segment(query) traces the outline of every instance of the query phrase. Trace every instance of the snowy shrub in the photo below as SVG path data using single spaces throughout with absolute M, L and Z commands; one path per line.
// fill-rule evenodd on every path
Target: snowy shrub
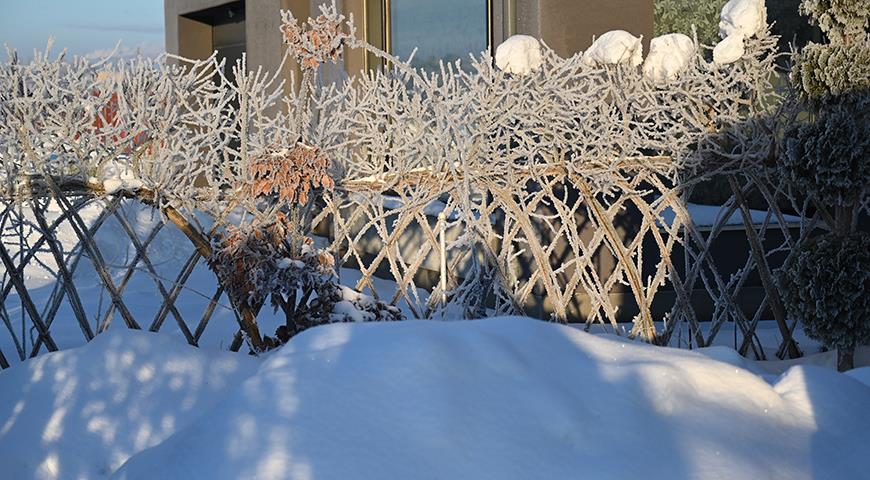
M 316 290 L 331 273 L 333 261 L 329 253 L 314 251 L 310 246 L 310 241 L 294 249 L 289 242 L 289 231 L 293 228 L 285 217 L 281 216 L 277 221 L 262 224 L 252 223 L 239 227 L 228 225 L 225 232 L 216 233 L 212 239 L 214 254 L 208 261 L 236 302 L 245 302 L 251 305 L 260 305 L 272 294 L 273 300 L 290 295 L 299 289 Z M 300 252 L 294 255 L 294 250 Z
M 278 327 L 273 336 L 264 335 L 263 342 L 266 349 L 274 348 L 287 342 L 292 337 L 308 328 L 333 323 L 362 322 L 400 321 L 405 319 L 400 310 L 393 306 L 345 286 L 339 285 L 333 282 L 326 282 L 316 292 L 318 296 L 307 299 L 302 298 L 298 303 L 286 302 L 278 306 L 284 310 L 287 320 L 285 324 Z M 310 300 L 309 304 L 301 300 Z
M 870 136 L 868 132 L 870 103 L 864 98 L 858 106 L 847 103 L 830 108 L 821 113 L 816 121 L 794 125 L 786 131 L 781 145 L 780 167 L 785 179 L 799 190 L 813 196 L 824 204 L 843 206 L 854 204 L 870 185 Z
M 845 236 L 830 234 L 815 238 L 804 243 L 795 254 L 789 267 L 782 270 L 779 280 L 783 293 L 783 300 L 790 316 L 799 320 L 808 336 L 831 348 L 837 348 L 840 353 L 851 354 L 856 346 L 870 343 L 870 237 L 865 233 L 855 233 Z
M 870 17 L 870 3 L 865 0 L 803 0 L 800 5 L 800 14 L 811 17 L 813 23 L 819 26 L 824 34 L 834 43 L 846 42 L 848 38 L 859 38 L 867 35 L 868 21 Z
M 276 347 L 303 330 L 314 326 L 336 322 L 401 320 L 403 316 L 396 308 L 337 284 L 334 268 L 334 259 L 327 251 L 314 248 L 311 240 L 306 237 L 296 249 L 290 243 L 293 237 L 290 233 L 292 227 L 286 217 L 280 216 L 276 222 L 260 225 L 253 223 L 241 227 L 227 226 L 226 231 L 215 235 L 213 241 L 214 253 L 208 261 L 236 305 L 247 305 L 257 312 L 268 299 L 276 310 L 281 309 L 287 321 L 276 330 L 275 337 L 264 336 L 261 350 Z
M 865 32 L 867 8 L 856 6 L 858 2 L 803 0 L 801 10 L 812 15 L 830 36 L 831 44 L 809 43 L 795 58 L 795 65 L 790 77 L 800 100 L 806 102 L 796 108 L 806 108 L 809 114 L 806 123 L 793 125 L 787 130 L 781 142 L 779 166 L 785 178 L 797 188 L 813 197 L 823 205 L 849 207 L 857 205 L 870 184 L 870 139 L 867 132 L 870 102 L 870 37 Z M 843 233 L 846 224 L 852 223 L 850 219 L 840 218 L 835 226 Z M 856 34 L 854 25 L 859 25 L 861 31 Z M 840 212 L 839 217 L 851 214 Z
M 791 74 L 791 81 L 799 87 L 798 91 L 801 97 L 809 101 L 823 101 L 829 98 L 852 92 L 870 93 L 870 40 L 847 45 L 839 44 L 824 45 L 813 43 L 807 45 L 795 56 L 795 64 Z
M 809 44 L 796 58 L 796 63 L 790 77 L 802 103 L 792 107 L 806 117 L 805 123 L 792 126 L 785 130 L 779 149 L 778 168 L 785 180 L 813 200 L 832 233 L 819 239 L 807 241 L 783 269 L 782 283 L 791 313 L 805 324 L 807 333 L 838 349 L 838 365 L 841 370 L 851 368 L 853 347 L 868 340 L 868 325 L 870 281 L 870 243 L 865 234 L 855 232 L 870 183 L 870 137 L 868 133 L 870 98 L 870 70 L 869 66 L 870 38 L 866 33 L 868 7 L 866 2 L 804 0 L 801 5 L 802 12 L 809 13 L 829 36 L 830 44 Z
M 257 202 L 253 222 L 239 226 L 227 225 L 224 232 L 213 235 L 214 253 L 208 261 L 237 304 L 247 306 L 256 312 L 269 298 L 274 308 L 283 310 L 287 321 L 276 332 L 274 337 L 264 336 L 262 349 L 274 348 L 302 330 L 317 325 L 340 321 L 400 320 L 402 316 L 395 308 L 376 301 L 362 301 L 359 293 L 356 303 L 345 300 L 354 291 L 337 285 L 333 258 L 327 251 L 314 249 L 309 234 L 313 226 L 311 215 L 318 206 L 324 190 L 331 190 L 335 184 L 330 172 L 332 163 L 323 150 L 300 141 L 285 147 L 282 137 L 251 155 L 247 163 L 248 190 L 243 196 Z M 296 111 L 291 111 L 288 119 L 302 124 L 308 120 L 308 103 L 315 92 L 311 85 L 316 69 L 326 61 L 337 61 L 346 43 L 353 38 L 354 27 L 337 14 L 334 6 L 322 8 L 321 15 L 300 25 L 290 12 L 282 12 L 282 33 L 289 52 L 304 70 L 303 89 L 297 98 Z M 267 125 L 268 130 L 274 129 L 274 125 Z
M 663 35 L 675 32 L 692 35 L 694 26 L 699 43 L 706 45 L 713 45 L 718 39 L 718 26 L 720 19 L 720 11 L 727 0 L 656 0 L 654 6 L 654 26 L 656 35 Z
M 868 31 L 868 18 L 870 18 L 870 4 L 864 0 L 802 0 L 800 7 L 801 13 L 811 16 L 811 23 L 818 24 L 830 41 L 826 44 L 809 43 L 795 58 L 795 65 L 791 73 L 791 80 L 798 88 L 798 93 L 803 100 L 813 103 L 815 108 L 824 108 L 824 104 L 839 101 L 835 97 L 843 95 L 870 95 L 870 31 Z
M 373 321 L 396 321 L 404 319 L 401 313 L 396 307 L 388 305 L 368 295 L 363 294 L 345 286 L 333 285 L 330 289 L 324 290 L 322 294 L 312 301 L 310 308 L 313 317 L 324 323 L 356 322 Z

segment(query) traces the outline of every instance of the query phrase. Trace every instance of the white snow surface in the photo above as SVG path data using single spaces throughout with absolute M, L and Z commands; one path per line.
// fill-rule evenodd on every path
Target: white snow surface
M 460 322 L 416 321 L 322 326 L 303 332 L 283 347 L 259 359 L 195 349 L 156 334 L 134 331 L 110 331 L 84 347 L 45 355 L 0 373 L 0 463 L 7 478 L 228 479 L 441 479 L 445 478 L 744 479 L 867 478 L 866 447 L 870 441 L 870 387 L 847 375 L 811 366 L 796 366 L 767 382 L 751 362 L 720 346 L 696 352 L 648 346 L 613 336 L 588 334 L 571 327 L 512 317 Z
M 695 226 L 702 227 L 707 227 L 715 225 L 721 217 L 727 213 L 728 209 L 727 206 L 695 204 L 697 203 L 686 202 L 685 207 Z M 778 218 L 766 211 L 750 209 L 749 213 L 753 224 L 760 225 L 766 221 L 771 225 L 777 225 L 779 222 Z M 676 215 L 672 207 L 669 206 L 662 210 L 660 223 L 671 227 L 676 219 Z M 735 209 L 728 218 L 724 220 L 724 225 L 729 226 L 740 226 L 744 225 L 743 219 L 739 209 Z M 783 215 L 783 220 L 788 224 L 799 225 L 801 218 L 793 215 Z
M 542 59 L 540 43 L 536 38 L 526 35 L 513 35 L 507 39 L 497 47 L 495 55 L 496 66 L 503 71 L 514 74 L 525 75 L 538 69 L 542 63 Z
M 650 51 L 643 63 L 643 72 L 646 77 L 655 82 L 663 82 L 675 79 L 690 63 L 695 53 L 695 45 L 691 38 L 683 34 L 673 33 L 653 38 L 650 43 Z
M 870 367 L 859 367 L 845 372 L 846 374 L 870 387 Z
M 124 329 L 115 329 L 99 336 L 86 346 L 39 356 L 0 373 L 0 478 L 17 479 L 80 479 L 103 478 L 115 471 L 132 455 L 164 441 L 212 408 L 217 401 L 255 372 L 258 362 L 250 356 L 196 349 L 168 336 Z
M 730 0 L 724 5 L 720 14 L 719 31 L 720 37 L 724 39 L 735 34 L 749 38 L 763 31 L 767 25 L 767 20 L 766 9 L 764 0 Z
M 740 59 L 743 55 L 745 50 L 744 43 L 744 37 L 739 33 L 728 36 L 717 44 L 713 50 L 713 61 L 715 64 L 722 65 L 733 63 Z
M 627 64 L 634 67 L 638 66 L 643 62 L 642 55 L 643 47 L 641 41 L 643 37 L 636 37 L 630 33 L 622 30 L 613 30 L 605 33 L 598 37 L 583 55 L 583 62 L 591 66 L 607 64 Z

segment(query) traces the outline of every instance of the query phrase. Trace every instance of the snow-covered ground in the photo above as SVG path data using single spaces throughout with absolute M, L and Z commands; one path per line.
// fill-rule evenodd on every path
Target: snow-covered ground
M 412 321 L 393 323 L 337 324 L 310 329 L 261 359 L 194 348 L 163 335 L 117 328 L 83 347 L 47 354 L 0 373 L 0 475 L 5 478 L 232 479 L 242 478 L 335 479 L 543 478 L 648 479 L 870 479 L 865 457 L 870 439 L 870 367 L 844 374 L 812 366 L 793 367 L 780 376 L 766 376 L 759 366 L 722 347 L 691 352 L 632 343 L 616 336 L 588 334 L 569 327 L 522 318 L 500 318 L 465 322 Z
M 709 227 L 715 225 L 721 217 L 727 214 L 728 210 L 725 206 L 707 205 L 686 202 L 685 207 L 696 227 Z M 751 220 L 753 224 L 758 225 L 762 224 L 766 221 L 771 225 L 776 225 L 779 223 L 777 217 L 766 211 L 751 209 L 749 211 Z M 734 210 L 729 217 L 725 220 L 724 225 L 729 226 L 744 226 L 743 220 L 740 210 Z M 661 217 L 662 223 L 670 227 L 676 219 L 676 214 L 670 206 L 662 210 Z M 783 215 L 783 220 L 789 225 L 800 225 L 801 218 L 793 215 Z
M 653 347 L 615 336 L 610 326 L 594 326 L 592 334 L 581 332 L 582 326 L 562 326 L 528 319 L 506 318 L 467 322 L 418 321 L 384 324 L 331 325 L 307 331 L 279 350 L 259 358 L 224 352 L 238 324 L 230 311 L 220 306 L 197 349 L 185 345 L 170 316 L 160 334 L 127 330 L 118 317 L 109 330 L 87 346 L 71 313 L 65 305 L 51 331 L 63 351 L 39 356 L 0 372 L 0 479 L 157 478 L 870 478 L 860 455 L 870 439 L 870 367 L 857 368 L 845 375 L 834 372 L 835 353 L 817 353 L 818 345 L 798 333 L 798 340 L 809 357 L 795 361 L 752 362 L 724 346 L 732 343 L 731 323 L 722 327 L 714 347 L 691 351 Z M 153 261 L 165 284 L 174 277 L 190 252 L 186 240 L 170 225 L 155 237 Z M 215 287 L 213 274 L 201 264 L 176 305 L 193 329 Z M 123 298 L 143 325 L 154 316 L 160 302 L 152 277 L 141 270 L 133 276 Z M 134 252 L 116 220 L 110 220 L 97 239 L 117 282 Z M 104 311 L 108 302 L 87 259 L 75 277 L 87 312 Z M 29 269 L 28 287 L 40 306 L 51 292 L 50 253 L 40 252 L 46 266 Z M 142 237 L 160 220 L 145 209 L 129 207 L 123 212 Z M 778 331 L 772 322 L 761 322 L 758 335 L 769 354 L 780 344 Z M 697 223 L 712 222 L 721 213 L 718 207 L 687 206 Z M 377 279 L 373 289 L 388 297 L 396 290 L 393 282 Z M 5 304 L 14 321 L 21 314 L 14 292 Z M 342 269 L 342 284 L 353 285 L 359 278 L 359 271 Z M 262 330 L 270 334 L 280 320 L 263 313 Z M 71 230 L 59 235 L 66 252 L 76 244 Z M 8 357 L 16 351 L 5 330 L 0 345 Z M 859 350 L 855 365 L 870 365 L 870 349 Z M 98 208 L 84 212 L 87 221 L 95 220 Z M 2 239 L 10 249 L 13 236 Z

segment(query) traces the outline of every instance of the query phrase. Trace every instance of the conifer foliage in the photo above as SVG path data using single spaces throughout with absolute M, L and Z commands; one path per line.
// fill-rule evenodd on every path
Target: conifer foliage
M 866 300 L 870 289 L 870 236 L 859 228 L 859 219 L 870 185 L 870 37 L 867 30 L 870 4 L 863 0 L 803 0 L 800 12 L 810 16 L 831 41 L 826 44 L 809 43 L 796 57 L 791 79 L 796 89 L 796 98 L 800 103 L 798 117 L 807 119 L 787 128 L 781 142 L 778 166 L 785 180 L 794 188 L 806 194 L 829 224 L 829 233 L 805 242 L 782 272 L 780 280 L 788 313 L 801 321 L 807 334 L 838 351 L 838 369 L 852 368 L 854 347 L 870 342 L 870 303 Z

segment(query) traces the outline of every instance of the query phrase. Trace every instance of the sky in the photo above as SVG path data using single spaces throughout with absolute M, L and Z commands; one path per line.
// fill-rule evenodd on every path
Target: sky
M 55 40 L 53 51 L 59 53 L 64 47 L 72 54 L 83 55 L 103 50 L 110 51 L 120 39 L 125 52 L 133 52 L 137 50 L 146 55 L 153 55 L 163 50 L 164 42 L 163 0 L 0 0 L 0 44 L 9 45 L 17 50 L 21 59 L 26 61 L 32 58 L 34 49 L 43 50 L 49 37 L 53 36 Z M 5 47 L 0 58 L 5 59 Z

